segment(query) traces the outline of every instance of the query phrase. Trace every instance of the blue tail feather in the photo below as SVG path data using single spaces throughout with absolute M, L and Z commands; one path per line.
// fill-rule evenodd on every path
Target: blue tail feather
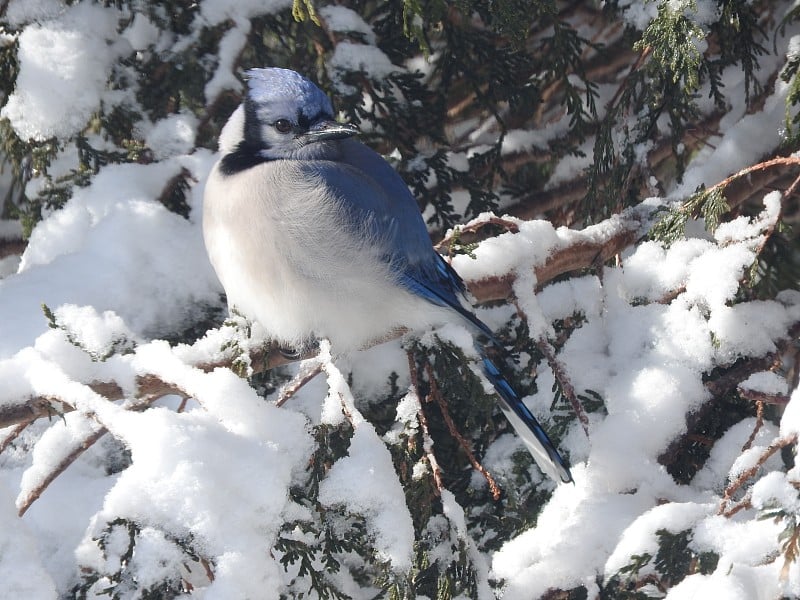
M 497 392 L 499 405 L 505 415 L 543 471 L 556 481 L 569 482 L 573 481 L 568 465 L 561 456 L 543 428 L 514 390 L 497 365 L 488 358 L 482 348 L 476 344 L 482 363 L 484 373 Z M 437 305 L 449 307 L 457 312 L 473 327 L 488 339 L 489 343 L 504 353 L 504 347 L 489 327 L 459 301 L 459 296 L 466 292 L 463 282 L 450 265 L 436 254 L 435 275 L 409 270 L 400 274 L 400 283 L 410 291 Z
M 508 382 L 495 363 L 481 352 L 482 362 L 484 373 L 494 387 L 500 398 L 500 406 L 509 421 L 522 439 L 542 470 L 552 478 L 567 483 L 573 481 L 569 467 L 552 442 L 543 428 Z

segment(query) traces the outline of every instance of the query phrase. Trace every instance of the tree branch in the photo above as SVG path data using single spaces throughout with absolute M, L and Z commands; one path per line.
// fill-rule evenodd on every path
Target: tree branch
M 606 262 L 636 242 L 639 236 L 640 223 L 632 221 L 607 238 L 596 241 L 586 239 L 577 241 L 567 247 L 554 251 L 543 264 L 534 267 L 535 276 L 540 288 L 557 277 L 566 273 L 587 269 Z M 479 280 L 466 282 L 468 289 L 479 303 L 509 299 L 512 295 L 513 285 L 516 278 L 514 272 L 502 275 L 489 277 Z
M 729 516 L 737 511 L 730 511 L 726 509 L 734 494 L 741 488 L 744 483 L 755 475 L 760 467 L 773 455 L 785 447 L 797 443 L 798 438 L 797 434 L 792 434 L 785 437 L 780 437 L 775 440 L 767 447 L 753 466 L 741 473 L 739 477 L 726 488 L 717 514 Z M 749 498 L 745 498 L 744 502 L 749 503 Z
M 436 402 L 439 408 L 446 425 L 450 433 L 465 453 L 472 467 L 482 475 L 486 480 L 493 498 L 496 502 L 502 497 L 502 491 L 491 474 L 478 460 L 475 456 L 471 448 L 469 443 L 459 431 L 451 415 L 446 401 L 438 387 L 434 373 L 430 364 L 426 362 L 425 368 L 430 384 L 430 391 L 428 397 L 424 400 L 427 402 Z
M 636 241 L 641 227 L 640 219 L 632 217 L 621 222 L 610 235 L 578 235 L 575 242 L 555 250 L 542 265 L 535 267 L 536 278 L 540 286 L 562 274 L 592 267 L 609 259 Z M 0 405 L 0 429 L 71 411 L 73 408 L 57 399 L 40 397 L 24 398 L 18 403 Z M 479 303 L 511 298 L 515 275 L 510 273 L 505 275 L 466 282 L 468 289 Z M 249 359 L 253 373 L 258 373 L 313 356 L 313 351 L 298 357 L 286 357 L 276 346 L 266 348 L 260 347 L 250 352 Z M 136 398 L 156 398 L 171 394 L 186 395 L 182 389 L 151 374 L 136 378 Z M 112 401 L 123 399 L 124 395 L 122 387 L 114 381 L 93 381 L 87 385 L 94 391 Z M 229 355 L 215 362 L 200 363 L 193 366 L 208 372 L 218 368 L 231 368 L 237 357 Z M 54 406 L 53 401 L 59 403 L 58 410 Z M 387 341 L 391 336 L 380 341 Z
M 736 389 L 739 384 L 754 373 L 770 369 L 780 357 L 788 346 L 800 335 L 800 322 L 796 322 L 790 327 L 785 336 L 777 345 L 777 350 L 762 357 L 756 357 L 741 359 L 726 368 L 719 368 L 716 376 L 704 383 L 712 398 L 694 412 L 686 415 L 686 433 L 675 439 L 659 457 L 659 463 L 667 467 L 677 462 L 690 436 L 706 418 L 708 414 L 714 407 L 714 402 L 724 398 L 727 394 Z
M 81 455 L 102 437 L 107 431 L 104 427 L 100 426 L 97 430 L 85 436 L 75 444 L 72 451 L 67 455 L 57 464 L 51 467 L 46 475 L 25 497 L 19 504 L 18 509 L 18 516 L 23 516 L 28 509 L 41 495 L 54 480 L 62 473 Z

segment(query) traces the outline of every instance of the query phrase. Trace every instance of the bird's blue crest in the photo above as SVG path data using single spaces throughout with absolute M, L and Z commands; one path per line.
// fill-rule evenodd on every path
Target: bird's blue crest
M 247 78 L 249 100 L 259 106 L 270 106 L 277 112 L 283 111 L 290 114 L 300 112 L 307 117 L 313 117 L 322 114 L 333 117 L 333 108 L 329 98 L 319 87 L 310 80 L 294 71 L 280 68 L 249 69 L 245 74 Z

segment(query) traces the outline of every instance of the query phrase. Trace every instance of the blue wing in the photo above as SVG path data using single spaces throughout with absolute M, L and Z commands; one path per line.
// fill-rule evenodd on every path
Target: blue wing
M 464 283 L 458 275 L 446 261 L 437 253 L 433 252 L 435 259 L 435 273 L 416 273 L 412 271 L 406 271 L 400 275 L 400 281 L 402 285 L 417 295 L 422 297 L 435 304 L 451 308 L 457 312 L 469 322 L 495 345 L 502 347 L 490 328 L 486 325 L 471 311 L 462 304 L 460 299 L 465 293 Z
M 355 224 L 373 239 L 382 241 L 383 258 L 391 263 L 396 271 L 399 283 L 411 292 L 437 305 L 453 309 L 500 350 L 505 350 L 488 326 L 463 304 L 465 286 L 461 278 L 452 268 L 432 247 L 429 235 L 416 203 L 404 181 L 382 157 L 356 140 L 346 140 L 341 145 L 344 154 L 340 162 L 321 167 L 325 180 L 337 193 L 351 213 L 346 222 Z M 553 478 L 565 482 L 572 481 L 569 468 L 542 427 L 522 401 L 496 364 L 487 357 L 483 348 L 478 347 L 484 373 L 497 392 L 500 406 L 506 417 L 520 436 L 543 471 Z
M 378 238 L 386 239 L 387 259 L 396 267 L 400 284 L 412 292 L 438 305 L 451 308 L 459 313 L 482 333 L 496 342 L 494 335 L 463 303 L 465 288 L 463 281 L 447 262 L 432 248 L 429 235 L 416 202 L 405 183 L 385 160 L 366 146 L 354 140 L 349 140 L 341 146 L 345 149 L 342 162 L 369 176 L 380 189 L 379 195 L 385 199 L 376 207 L 374 194 L 367 197 L 363 191 L 348 199 L 361 212 L 372 216 L 360 219 L 362 223 L 367 221 L 380 230 L 374 232 Z

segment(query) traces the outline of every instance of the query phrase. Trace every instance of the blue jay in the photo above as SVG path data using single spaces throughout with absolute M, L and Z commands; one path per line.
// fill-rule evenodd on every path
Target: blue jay
M 363 347 L 401 329 L 418 330 L 453 320 L 455 316 L 499 346 L 491 331 L 466 304 L 464 283 L 450 265 L 434 250 L 414 197 L 394 169 L 379 155 L 355 139 L 357 127 L 335 121 L 331 101 L 313 82 L 293 71 L 276 68 L 248 70 L 246 97 L 222 130 L 219 142 L 221 156 L 209 175 L 204 192 L 203 233 L 210 260 L 226 292 L 229 306 L 264 327 L 272 339 L 284 347 L 302 348 L 314 339 L 327 338 L 338 352 Z M 542 428 L 492 360 L 481 350 L 483 371 L 498 393 L 501 407 L 544 472 L 558 481 L 571 482 L 570 470 Z

